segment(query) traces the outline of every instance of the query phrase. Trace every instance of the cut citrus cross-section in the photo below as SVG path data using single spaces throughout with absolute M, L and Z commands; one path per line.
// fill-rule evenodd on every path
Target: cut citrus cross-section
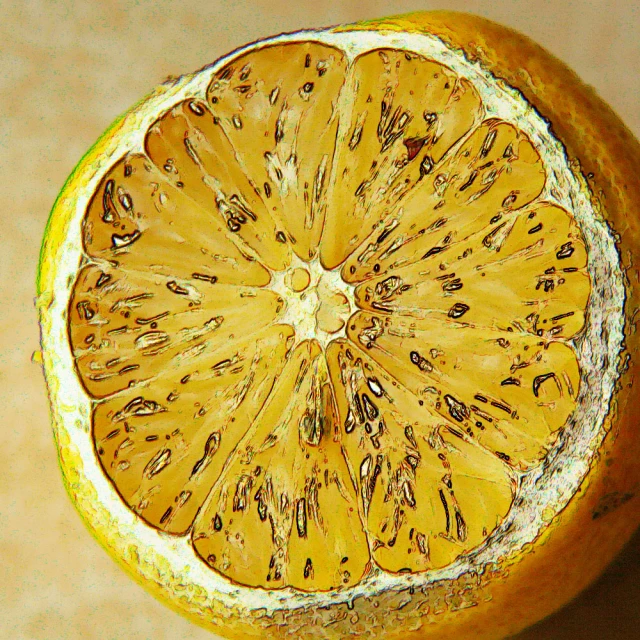
M 76 427 L 64 428 L 64 447 L 91 503 L 91 526 L 114 547 L 129 539 L 142 572 L 171 591 L 176 579 L 190 593 L 173 604 L 190 611 L 206 605 L 214 623 L 220 619 L 212 600 L 251 609 L 255 627 L 237 621 L 244 633 L 259 633 L 279 611 L 293 620 L 317 608 L 330 611 L 299 623 L 340 634 L 357 598 L 386 598 L 419 587 L 423 596 L 439 582 L 478 575 L 535 541 L 577 491 L 600 444 L 622 345 L 624 282 L 618 253 L 587 183 L 528 100 L 464 54 L 429 33 L 402 33 L 392 24 L 385 29 L 337 30 L 284 36 L 252 46 L 166 88 L 122 122 L 82 166 L 60 205 L 68 211 L 53 248 L 45 244 L 42 281 L 55 286 L 43 314 L 45 349 L 53 353 L 48 376 L 57 404 L 75 407 Z M 406 614 L 420 629 L 419 601 Z M 385 622 L 373 612 L 371 629 Z
M 93 434 L 100 463 L 127 504 L 151 524 L 167 531 L 191 534 L 195 548 L 211 567 L 241 584 L 323 590 L 359 582 L 370 560 L 384 569 L 417 571 L 445 565 L 486 539 L 506 515 L 517 486 L 517 470 L 537 464 L 576 405 L 580 382 L 576 354 L 567 340 L 580 331 L 589 292 L 584 243 L 571 214 L 544 196 L 545 166 L 526 134 L 511 123 L 489 118 L 471 84 L 448 68 L 409 51 L 377 48 L 357 56 L 348 67 L 340 50 L 320 43 L 282 43 L 242 54 L 214 73 L 204 101 L 189 98 L 158 118 L 144 140 L 147 156 L 129 153 L 106 173 L 84 220 L 84 248 L 91 261 L 75 284 L 70 312 L 71 342 L 81 379 L 98 402 L 93 414 Z M 271 291 L 269 270 L 283 271 L 292 293 Z M 304 287 L 303 261 L 313 260 L 319 277 L 313 291 Z M 324 275 L 342 267 L 342 292 L 323 287 Z M 296 334 L 297 323 L 310 324 L 322 341 Z M 367 309 L 344 322 L 335 307 Z M 346 323 L 346 342 L 332 340 Z

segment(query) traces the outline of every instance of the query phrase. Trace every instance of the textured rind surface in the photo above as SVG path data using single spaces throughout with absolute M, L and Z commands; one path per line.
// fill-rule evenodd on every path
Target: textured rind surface
M 127 572 L 167 605 L 199 624 L 229 638 L 264 637 L 271 638 L 369 636 L 391 638 L 498 638 L 512 634 L 559 608 L 595 578 L 629 538 L 640 520 L 640 501 L 635 495 L 640 489 L 640 439 L 635 429 L 636 404 L 632 385 L 637 374 L 639 345 L 635 324 L 640 284 L 637 210 L 640 206 L 640 182 L 635 169 L 640 166 L 640 145 L 611 110 L 563 64 L 519 33 L 474 16 L 445 12 L 415 14 L 346 26 L 340 30 L 368 29 L 431 33 L 471 57 L 521 92 L 550 124 L 557 137 L 565 143 L 569 157 L 578 163 L 594 194 L 594 205 L 615 233 L 627 282 L 624 369 L 607 421 L 608 435 L 585 482 L 573 500 L 536 541 L 503 566 L 487 568 L 482 575 L 469 575 L 416 590 L 356 599 L 350 606 L 338 605 L 325 609 L 297 610 L 269 617 L 259 610 L 247 612 L 240 602 L 221 602 L 209 594 L 183 591 L 179 576 L 168 576 L 160 558 L 141 557 L 109 525 L 109 513 L 95 513 L 96 503 L 82 482 L 82 463 L 79 453 L 66 439 L 62 416 L 54 412 L 61 465 L 67 489 L 86 523 L 102 523 L 101 529 L 90 526 L 92 533 Z M 68 182 L 52 212 L 41 257 L 38 286 L 41 309 L 51 294 L 55 261 L 62 250 L 65 234 L 65 195 L 73 192 L 75 177 L 100 168 L 96 165 L 120 130 L 147 102 L 142 101 L 114 125 L 83 159 Z M 152 563 L 156 573 L 173 586 L 171 591 L 143 579 L 140 563 Z M 170 85 L 157 91 L 171 92 Z

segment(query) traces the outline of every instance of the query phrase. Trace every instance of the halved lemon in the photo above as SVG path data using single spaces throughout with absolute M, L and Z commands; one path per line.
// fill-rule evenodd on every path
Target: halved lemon
M 637 253 L 638 145 L 611 112 L 555 59 L 518 34 L 471 16 L 437 13 L 279 36 L 250 45 L 193 74 L 165 84 L 121 118 L 80 162 L 54 206 L 40 261 L 39 302 L 45 366 L 62 469 L 69 492 L 92 532 L 135 578 L 179 612 L 227 637 L 501 637 L 557 608 L 596 575 L 637 524 L 638 440 L 633 428 L 634 403 L 628 403 L 638 343 L 634 330 L 637 279 L 628 273 Z

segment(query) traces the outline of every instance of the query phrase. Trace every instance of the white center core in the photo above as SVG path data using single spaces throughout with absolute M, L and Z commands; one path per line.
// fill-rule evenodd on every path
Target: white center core
M 339 268 L 331 271 L 324 269 L 317 258 L 310 262 L 304 262 L 294 255 L 290 267 L 284 271 L 272 273 L 272 280 L 269 287 L 280 295 L 285 303 L 284 314 L 281 321 L 294 327 L 297 342 L 315 338 L 324 348 L 331 340 L 345 335 L 344 331 L 348 318 L 355 308 L 354 297 L 354 286 L 346 283 L 341 277 Z

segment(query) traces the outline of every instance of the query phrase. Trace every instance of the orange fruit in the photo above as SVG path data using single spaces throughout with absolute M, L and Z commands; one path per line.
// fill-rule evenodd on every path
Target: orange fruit
M 515 632 L 561 606 L 597 576 L 638 525 L 639 448 L 632 386 L 637 367 L 638 227 L 640 147 L 611 110 L 565 66 L 522 35 L 477 17 L 436 11 L 283 36 L 250 45 L 203 69 L 163 85 L 114 124 L 82 159 L 54 205 L 43 246 L 38 284 L 43 356 L 62 471 L 69 493 L 93 534 L 134 578 L 172 608 L 226 637 L 500 638 Z

